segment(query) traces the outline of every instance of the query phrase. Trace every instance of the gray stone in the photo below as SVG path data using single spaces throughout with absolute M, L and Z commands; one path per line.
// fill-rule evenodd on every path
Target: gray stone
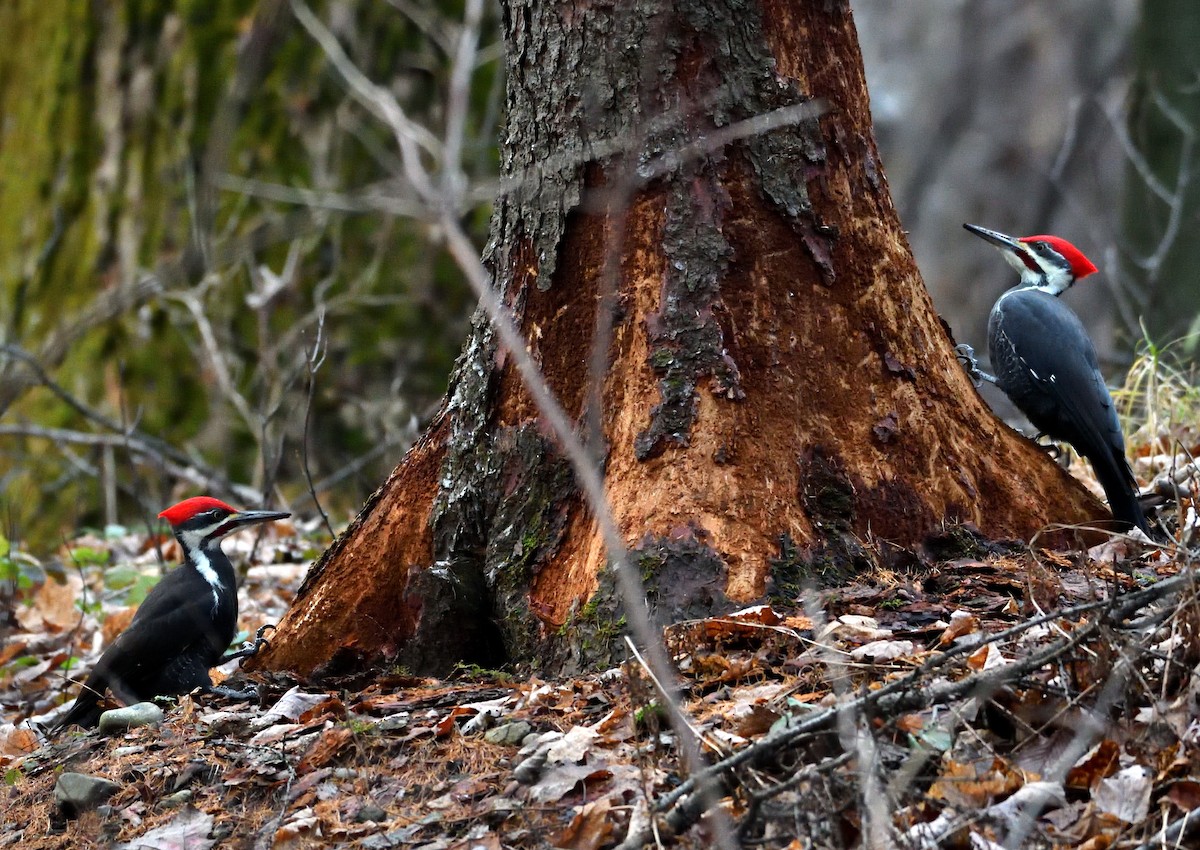
M 354 820 L 361 823 L 370 822 L 382 822 L 388 819 L 387 812 L 380 807 L 372 803 L 368 802 L 361 807 L 355 816 Z
M 150 702 L 143 702 L 122 708 L 109 710 L 102 713 L 99 720 L 99 733 L 103 736 L 115 735 L 134 727 L 161 724 L 164 718 L 164 714 L 161 708 Z
M 181 806 L 191 802 L 193 798 L 193 792 L 189 789 L 183 789 L 172 794 L 162 799 L 161 805 L 169 807 Z
M 497 726 L 484 733 L 484 738 L 487 742 L 500 745 L 515 746 L 521 744 L 525 737 L 532 732 L 532 725 L 525 721 L 514 721 Z
M 81 812 L 95 808 L 119 790 L 121 786 L 104 778 L 73 772 L 65 772 L 59 776 L 55 786 L 54 794 L 56 805 L 68 819 L 75 817 Z

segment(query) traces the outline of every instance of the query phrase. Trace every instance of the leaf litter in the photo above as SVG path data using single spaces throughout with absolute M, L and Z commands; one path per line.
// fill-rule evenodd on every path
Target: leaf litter
M 0 764 L 8 784 L 0 847 L 310 847 L 349 844 L 369 848 L 557 847 L 600 850 L 648 836 L 683 847 L 711 845 L 714 812 L 731 821 L 745 842 L 771 847 L 855 847 L 864 842 L 872 812 L 863 793 L 865 773 L 880 779 L 888 830 L 908 847 L 993 846 L 1019 835 L 1023 846 L 1138 847 L 1165 835 L 1185 847 L 1190 813 L 1200 805 L 1200 723 L 1197 719 L 1200 609 L 1185 559 L 1152 547 L 1109 545 L 1082 556 L 1039 551 L 925 564 L 903 575 L 879 572 L 842 587 L 666 628 L 664 639 L 684 679 L 684 708 L 715 776 L 712 806 L 687 808 L 689 783 L 656 686 L 634 660 L 614 670 L 557 681 L 468 673 L 448 681 L 390 673 L 357 690 L 265 679 L 260 704 L 182 697 L 159 728 L 136 728 L 112 739 L 70 733 L 47 745 L 26 721 L 50 713 L 63 698 L 64 675 L 81 676 L 158 570 L 157 542 L 126 535 L 73 543 L 92 560 L 122 567 L 120 589 L 105 585 L 98 565 L 51 570 L 16 596 L 0 659 Z M 244 564 L 255 553 L 240 591 L 242 632 L 279 620 L 305 572 L 308 545 L 278 534 L 230 553 Z M 110 779 L 122 787 L 105 804 L 67 820 L 54 806 L 54 781 L 63 768 Z

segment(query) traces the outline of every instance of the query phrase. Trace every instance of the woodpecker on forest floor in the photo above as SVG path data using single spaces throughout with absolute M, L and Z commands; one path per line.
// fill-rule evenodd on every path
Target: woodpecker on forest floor
M 1138 486 L 1127 460 L 1120 422 L 1112 398 L 1100 372 L 1095 350 L 1080 319 L 1058 297 L 1078 280 L 1098 270 L 1079 249 L 1059 237 L 1044 235 L 1016 238 L 969 223 L 963 227 L 995 246 L 1022 277 L 1018 285 L 1002 294 L 991 311 L 988 326 L 989 353 L 995 376 L 978 371 L 970 346 L 958 347 L 972 376 L 998 385 L 1041 434 L 1068 443 L 1090 461 L 1116 521 L 1127 527 L 1136 527 L 1150 534 L 1138 497 Z
M 183 551 L 183 564 L 162 578 L 139 606 L 128 628 L 106 649 L 85 682 L 71 709 L 49 730 L 52 735 L 72 724 L 95 727 L 102 711 L 100 702 L 107 691 L 126 704 L 192 692 L 196 688 L 234 698 L 251 699 L 254 691 L 235 691 L 213 685 L 208 670 L 233 659 L 251 656 L 267 643 L 260 628 L 253 644 L 225 656 L 225 652 L 236 634 L 238 610 L 236 578 L 233 566 L 221 547 L 221 540 L 230 533 L 249 525 L 287 518 L 290 513 L 271 511 L 240 511 L 212 497 L 192 497 L 161 512 Z

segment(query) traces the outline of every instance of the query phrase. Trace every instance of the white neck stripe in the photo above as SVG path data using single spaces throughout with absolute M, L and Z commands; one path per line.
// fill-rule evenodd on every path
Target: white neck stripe
M 219 595 L 222 585 L 219 576 L 212 566 L 206 554 L 200 548 L 194 551 L 194 565 L 199 573 L 210 586 L 213 598 L 214 610 L 219 604 Z

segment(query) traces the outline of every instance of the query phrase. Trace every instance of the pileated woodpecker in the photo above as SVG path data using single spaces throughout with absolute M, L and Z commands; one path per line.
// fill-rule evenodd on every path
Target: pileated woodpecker
M 179 695 L 200 688 L 229 696 L 248 698 L 253 694 L 214 687 L 208 670 L 226 661 L 254 654 L 266 642 L 260 629 L 253 645 L 223 657 L 236 633 L 238 609 L 235 571 L 219 542 L 230 533 L 248 525 L 286 518 L 290 513 L 269 511 L 240 511 L 210 496 L 190 498 L 162 511 L 158 516 L 168 522 L 185 556 L 181 566 L 165 575 L 140 604 L 128 628 L 107 648 L 88 677 L 73 706 L 51 731 L 55 733 L 69 725 L 96 726 L 102 710 L 99 703 L 107 690 L 127 705 L 159 696 Z
M 1095 350 L 1079 318 L 1058 297 L 1079 279 L 1098 271 L 1092 262 L 1072 244 L 1058 237 L 1043 235 L 1016 238 L 969 223 L 963 227 L 994 245 L 1021 275 L 1020 283 L 1000 296 L 990 313 L 988 334 L 990 356 L 995 377 L 979 371 L 968 353 L 972 375 L 996 383 L 1042 434 L 1068 443 L 1089 460 L 1106 495 L 1114 518 L 1126 527 L 1133 526 L 1150 533 L 1138 499 L 1138 487 L 1127 460 L 1119 418 L 1099 368 Z

